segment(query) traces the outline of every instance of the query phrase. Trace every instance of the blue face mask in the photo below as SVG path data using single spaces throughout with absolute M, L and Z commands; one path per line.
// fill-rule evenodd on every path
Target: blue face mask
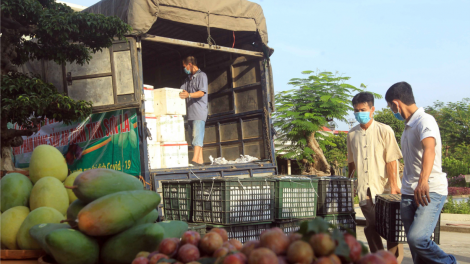
M 185 68 L 184 67 L 184 72 L 189 75 L 191 74 L 191 71 Z
M 370 112 L 355 112 L 354 114 L 356 119 L 361 125 L 365 125 L 366 124 L 371 120 L 370 116 Z
M 393 115 L 394 113 L 395 118 L 396 118 L 401 121 L 405 121 L 405 117 L 404 119 L 403 116 L 400 114 L 399 109 L 397 104 L 397 113 L 396 113 L 392 110 Z
M 399 112 L 395 113 L 394 114 L 394 115 L 397 119 L 401 121 L 405 121 L 405 120 Z

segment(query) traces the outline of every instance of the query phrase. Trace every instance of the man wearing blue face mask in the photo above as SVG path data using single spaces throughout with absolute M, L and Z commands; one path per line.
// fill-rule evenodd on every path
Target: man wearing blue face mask
M 448 194 L 446 174 L 442 172 L 441 159 L 442 148 L 439 127 L 434 117 L 426 113 L 423 108 L 417 108 L 411 86 L 405 82 L 400 82 L 391 86 L 386 93 L 385 99 L 396 118 L 405 122 L 405 127 L 401 141 L 405 166 L 403 174 L 401 209 L 401 217 L 414 263 L 444 263 L 452 264 L 456 263 L 455 257 L 442 251 L 436 243 L 430 239 Z
M 192 56 L 188 56 L 183 62 L 184 71 L 188 76 L 181 87 L 183 90 L 180 94 L 180 98 L 186 100 L 187 104 L 187 115 L 188 121 L 192 127 L 193 133 L 193 139 L 192 144 L 194 148 L 194 153 L 191 165 L 203 165 L 203 144 L 205 128 L 205 123 L 207 119 L 208 111 L 208 97 L 207 93 L 208 89 L 208 80 L 207 75 L 198 68 L 196 58 Z
M 352 103 L 355 116 L 359 124 L 350 130 L 347 137 L 348 159 L 349 177 L 354 177 L 354 171 L 357 172 L 359 204 L 366 220 L 366 226 L 364 230 L 369 246 L 371 252 L 376 252 L 384 249 L 381 237 L 376 231 L 375 222 L 375 198 L 376 194 L 390 193 L 395 194 L 400 193 L 400 188 L 401 184 L 398 175 L 398 160 L 403 157 L 395 138 L 394 132 L 390 126 L 378 122 L 373 119 L 373 114 L 375 110 L 374 103 L 374 98 L 372 94 L 367 92 L 362 92 L 353 97 Z M 387 249 L 397 257 L 399 264 L 403 260 L 404 252 L 402 244 L 387 242 Z

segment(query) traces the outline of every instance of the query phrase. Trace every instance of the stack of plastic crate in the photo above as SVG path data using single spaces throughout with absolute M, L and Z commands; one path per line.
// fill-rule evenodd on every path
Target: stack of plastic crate
M 192 203 L 191 194 L 191 180 L 171 180 L 167 181 L 161 181 L 162 189 L 162 200 L 164 212 L 164 220 L 178 220 L 187 222 L 191 222 L 191 207 Z
M 376 196 L 376 231 L 386 240 L 390 242 L 401 243 L 406 243 L 407 241 L 405 232 L 403 224 L 401 218 L 400 208 L 401 194 L 384 194 Z M 433 233 L 432 232 L 431 238 L 435 243 L 440 244 L 440 215 L 439 218 Z
M 281 228 L 286 234 L 298 231 L 301 222 L 306 220 L 313 219 L 316 215 L 317 211 L 318 187 L 318 179 L 300 176 L 279 176 L 271 178 L 275 180 L 275 219 L 273 226 Z
M 322 217 L 330 223 L 338 226 L 340 230 L 346 231 L 348 229 L 356 233 L 356 228 L 354 204 L 354 181 L 346 177 L 334 176 L 330 176 L 328 177 L 314 177 L 318 179 L 317 217 Z
M 237 239 L 243 243 L 249 240 L 259 239 L 260 234 L 265 230 L 271 228 L 274 219 L 275 203 L 274 199 L 275 195 L 274 180 L 266 178 L 247 178 L 243 179 L 235 178 L 215 178 L 211 179 L 198 179 L 192 180 L 192 203 L 191 212 L 192 222 L 206 224 L 208 231 L 214 227 L 223 228 L 227 231 L 229 239 Z

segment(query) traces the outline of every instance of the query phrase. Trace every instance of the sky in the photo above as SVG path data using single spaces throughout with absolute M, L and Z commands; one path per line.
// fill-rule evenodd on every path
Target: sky
M 444 102 L 455 102 L 465 98 L 470 98 L 470 23 L 470 0 L 449 0 L 445 1 L 429 0 L 398 1 L 384 0 L 295 0 L 291 1 L 271 0 L 253 0 L 263 8 L 267 23 L 269 41 L 268 45 L 276 50 L 271 58 L 273 67 L 275 92 L 291 89 L 288 83 L 291 78 L 303 77 L 301 72 L 307 70 L 337 72 L 341 75 L 351 77 L 348 83 L 358 87 L 363 83 L 367 86 L 367 90 L 384 96 L 387 89 L 396 82 L 405 81 L 412 86 L 417 106 L 429 106 L 438 100 Z M 66 2 L 87 6 L 94 4 L 97 0 L 66 0 Z M 386 103 L 383 98 L 375 101 L 376 109 L 386 108 Z M 349 130 L 348 123 L 337 122 L 337 130 Z M 351 112 L 347 119 L 354 118 Z

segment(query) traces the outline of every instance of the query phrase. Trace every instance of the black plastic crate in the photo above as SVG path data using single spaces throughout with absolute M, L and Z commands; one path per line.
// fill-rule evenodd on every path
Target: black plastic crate
M 277 221 L 273 222 L 272 227 L 278 227 L 283 230 L 283 231 L 285 234 L 289 234 L 295 232 L 297 232 L 300 228 L 300 224 L 305 221 L 308 221 L 315 218 L 305 218 L 301 219 L 295 219 L 289 220 Z
M 376 218 L 376 231 L 386 240 L 390 242 L 402 243 L 406 243 L 407 241 L 405 230 L 401 219 L 400 206 L 401 198 L 401 194 L 384 194 L 376 196 L 375 214 Z M 432 232 L 431 238 L 435 243 L 440 244 L 440 214 L 439 218 L 433 233 Z
M 338 214 L 343 214 L 354 213 L 354 180 L 346 177 L 334 176 L 327 177 L 313 177 L 318 179 L 318 190 L 317 211 L 317 215 Z
M 317 208 L 318 190 L 318 179 L 314 178 L 295 176 L 281 176 L 272 178 L 275 180 L 275 220 L 299 218 L 310 218 L 315 217 Z
M 236 239 L 243 243 L 252 240 L 259 240 L 262 232 L 272 227 L 272 222 L 265 222 L 263 223 L 242 224 L 240 225 L 207 225 L 207 230 L 209 231 L 213 228 L 222 228 L 226 230 L 228 235 L 228 239 Z
M 201 222 L 225 225 L 258 222 L 270 222 L 274 220 L 274 209 L 275 205 L 274 198 L 274 180 L 263 178 L 249 178 L 245 179 L 231 178 L 216 178 L 212 179 L 193 180 L 192 184 L 192 195 L 193 199 L 192 214 L 193 222 Z
M 206 224 L 192 223 L 188 223 L 188 230 L 192 230 L 197 232 L 201 235 L 201 239 L 207 232 L 207 226 Z
M 172 220 L 191 221 L 191 180 L 173 180 L 171 181 L 161 181 L 163 194 L 163 200 L 164 216 L 166 220 Z
M 348 229 L 353 232 L 356 233 L 356 226 L 357 226 L 355 217 L 355 213 L 351 213 L 347 214 L 335 214 L 321 215 L 317 215 L 317 217 L 321 217 L 325 220 L 331 224 L 335 225 L 340 231 L 344 232 Z

